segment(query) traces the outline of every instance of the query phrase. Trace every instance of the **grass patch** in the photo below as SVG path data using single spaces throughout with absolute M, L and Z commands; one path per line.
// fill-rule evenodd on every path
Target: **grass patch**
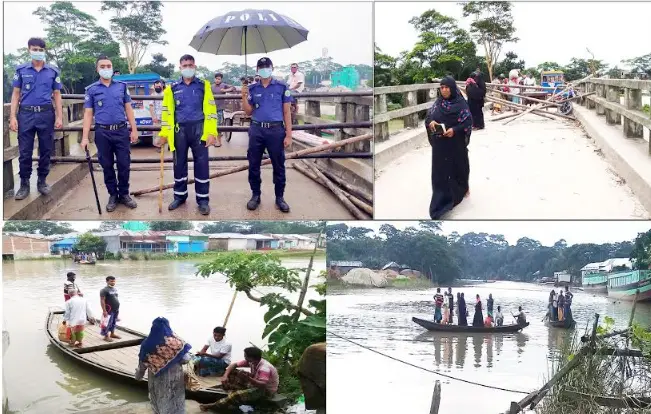
M 404 122 L 402 118 L 398 119 L 393 119 L 389 121 L 389 134 L 394 133 L 405 128 L 404 126 Z
M 125 255 L 130 260 L 153 260 L 185 260 L 208 259 L 212 258 L 225 251 L 208 251 L 210 252 L 194 253 L 129 253 Z M 281 258 L 309 258 L 312 254 L 312 250 L 269 250 L 267 251 L 252 251 L 249 253 L 260 253 L 273 254 Z M 125 254 L 118 253 L 118 255 L 106 254 L 105 260 L 120 260 L 120 258 L 124 258 Z M 316 253 L 315 257 L 325 257 L 325 249 L 319 249 Z
M 426 279 L 396 279 L 392 280 L 389 280 L 389 285 L 383 289 L 403 289 L 407 290 L 430 289 L 436 286 L 432 282 Z M 328 291 L 343 291 L 353 289 L 378 289 L 372 286 L 354 285 L 348 284 L 338 279 L 328 279 L 326 283 Z
M 649 104 L 645 104 L 642 109 L 643 111 L 644 112 L 648 114 L 649 112 L 650 114 L 651 108 Z

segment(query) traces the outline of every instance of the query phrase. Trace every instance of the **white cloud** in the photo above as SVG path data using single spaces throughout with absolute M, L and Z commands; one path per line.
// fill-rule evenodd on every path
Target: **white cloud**
M 192 54 L 197 60 L 197 64 L 217 70 L 224 62 L 244 63 L 244 56 L 219 56 L 196 52 L 189 44 L 192 38 L 203 25 L 215 17 L 225 14 L 230 11 L 248 8 L 257 9 L 269 9 L 288 16 L 309 30 L 308 40 L 290 49 L 272 52 L 269 55 L 276 64 L 288 64 L 294 61 L 308 60 L 321 57 L 323 48 L 328 48 L 328 55 L 340 64 L 365 64 L 372 65 L 373 56 L 372 35 L 372 4 L 368 2 L 335 3 L 307 2 L 295 3 L 277 2 L 240 3 L 236 2 L 164 2 L 163 13 L 163 26 L 167 33 L 163 38 L 170 43 L 165 46 L 153 46 L 143 60 L 143 64 L 151 61 L 151 54 L 162 52 L 169 62 L 178 65 L 178 58 L 187 53 Z M 37 7 L 48 5 L 42 2 L 21 2 L 4 2 L 4 33 L 12 35 L 4 38 L 4 53 L 12 52 L 21 47 L 25 47 L 29 38 L 35 36 L 44 36 L 45 32 L 38 18 L 32 14 Z M 100 2 L 73 2 L 77 8 L 96 17 L 99 24 L 108 29 L 110 15 L 100 13 Z M 261 55 L 249 55 L 248 64 L 254 64 Z
M 651 15 L 651 2 L 515 2 L 513 8 L 514 23 L 517 30 L 515 35 L 520 39 L 517 43 L 506 45 L 503 49 L 502 58 L 507 51 L 514 51 L 530 67 L 546 61 L 554 61 L 563 65 L 568 63 L 572 57 L 587 59 L 591 57 L 586 50 L 587 46 L 594 54 L 596 59 L 600 59 L 612 65 L 620 64 L 621 60 L 640 56 L 651 52 L 648 41 L 649 16 Z M 404 50 L 410 50 L 418 39 L 417 32 L 408 21 L 430 9 L 457 19 L 461 27 L 468 30 L 471 20 L 462 16 L 461 6 L 456 2 L 376 2 L 375 7 L 375 41 L 384 53 L 394 56 Z M 479 47 L 478 54 L 483 54 L 483 48 Z

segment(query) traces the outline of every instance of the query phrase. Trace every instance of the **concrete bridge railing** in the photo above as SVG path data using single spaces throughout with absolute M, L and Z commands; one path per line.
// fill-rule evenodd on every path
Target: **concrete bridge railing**
M 651 81 L 647 80 L 612 79 L 603 79 L 597 78 L 588 80 L 581 84 L 586 92 L 596 92 L 596 94 L 582 98 L 581 103 L 589 109 L 595 109 L 598 116 L 605 116 L 608 125 L 623 125 L 623 135 L 627 138 L 644 138 L 644 128 L 651 131 L 651 110 L 648 114 L 643 111 L 642 95 L 651 93 Z M 622 94 L 624 98 L 624 104 L 620 103 Z M 648 151 L 651 157 L 651 141 Z

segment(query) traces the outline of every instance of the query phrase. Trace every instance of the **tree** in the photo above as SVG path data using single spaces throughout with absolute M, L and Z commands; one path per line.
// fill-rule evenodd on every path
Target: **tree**
M 396 67 L 396 59 L 386 54 L 382 53 L 381 49 L 375 43 L 374 62 L 374 86 L 377 87 L 393 85 L 392 74 Z
M 563 69 L 562 65 L 561 65 L 556 62 L 551 61 L 547 61 L 541 63 L 537 65 L 537 69 L 542 72 L 542 71 L 546 71 L 561 70 Z
M 493 79 L 493 71 L 494 65 L 498 62 L 501 51 L 504 44 L 510 42 L 516 42 L 520 39 L 514 36 L 516 30 L 513 24 L 512 8 L 512 4 L 508 2 L 494 1 L 471 1 L 466 3 L 462 3 L 464 17 L 472 16 L 474 20 L 471 24 L 470 32 L 477 42 L 484 47 L 486 65 L 489 72 L 489 79 Z
M 595 75 L 609 66 L 600 60 L 592 59 L 588 59 L 572 58 L 569 64 L 563 68 L 565 79 L 571 81 L 579 80 L 591 74 Z M 619 77 L 619 73 L 618 75 L 615 77 Z
M 72 248 L 74 252 L 87 253 L 95 253 L 99 257 L 103 257 L 107 246 L 107 242 L 99 236 L 94 236 L 89 232 L 83 234 L 78 237 L 76 242 Z
M 242 233 L 248 229 L 248 225 L 241 223 L 243 222 L 229 221 L 224 221 L 222 222 L 216 222 L 203 224 L 201 228 L 201 232 L 205 234 L 224 233 Z
M 650 76 L 651 76 L 651 53 L 634 58 L 622 61 L 622 63 L 630 66 L 633 71 L 639 72 L 643 72 Z
M 100 225 L 97 229 L 91 230 L 94 232 L 103 232 L 113 230 L 121 229 L 123 224 L 126 223 L 123 221 L 102 221 Z
M 175 66 L 171 63 L 166 64 L 167 60 L 162 53 L 157 53 L 152 55 L 152 61 L 148 64 L 142 67 L 143 72 L 153 72 L 158 74 L 162 77 L 167 79 L 171 78 L 175 70 Z
M 11 221 L 5 222 L 3 229 L 4 232 L 23 232 L 31 234 L 39 234 L 47 236 L 51 235 L 72 233 L 74 231 L 70 223 L 64 222 L 47 221 L 43 220 L 44 221 Z
M 515 53 L 510 51 L 506 53 L 504 59 L 497 64 L 495 66 L 494 72 L 497 74 L 504 74 L 508 76 L 509 71 L 513 69 L 521 69 L 521 70 L 525 68 L 525 61 L 521 59 L 518 59 L 518 55 Z
M 193 224 L 189 221 L 150 221 L 150 229 L 153 231 L 172 231 L 189 230 L 193 230 L 194 228 Z
M 115 14 L 110 20 L 111 24 L 111 30 L 125 48 L 128 71 L 133 74 L 141 62 L 150 46 L 154 44 L 165 45 L 169 42 L 161 39 L 166 33 L 162 25 L 162 2 L 153 0 L 141 2 L 124 2 L 102 1 L 101 11 Z
M 644 233 L 639 233 L 635 240 L 633 248 L 630 255 L 630 259 L 634 262 L 635 267 L 638 269 L 651 269 L 651 229 Z

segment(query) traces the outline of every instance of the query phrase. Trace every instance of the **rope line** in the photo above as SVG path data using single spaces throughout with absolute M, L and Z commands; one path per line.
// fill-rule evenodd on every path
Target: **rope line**
M 499 387 L 480 383 L 460 378 L 445 374 L 425 368 L 386 354 L 339 335 L 327 330 L 328 333 L 338 338 L 351 343 L 362 348 L 393 360 L 432 374 L 438 375 L 449 379 L 458 381 L 469 384 L 491 389 L 522 394 L 530 394 L 530 392 Z

